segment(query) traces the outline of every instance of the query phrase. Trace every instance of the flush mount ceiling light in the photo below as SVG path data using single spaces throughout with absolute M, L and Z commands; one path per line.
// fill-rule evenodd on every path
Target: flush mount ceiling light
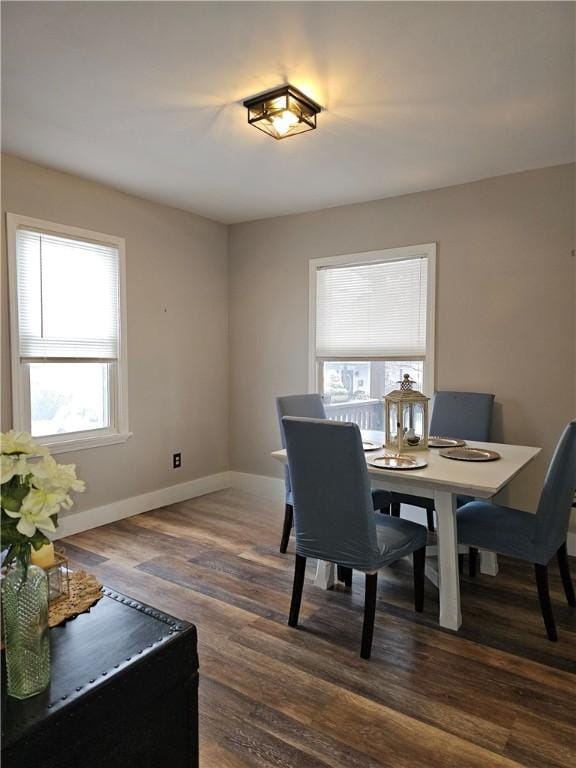
M 249 99 L 243 102 L 248 111 L 248 122 L 276 139 L 282 139 L 295 134 L 316 129 L 316 115 L 322 110 L 318 104 L 290 84 Z

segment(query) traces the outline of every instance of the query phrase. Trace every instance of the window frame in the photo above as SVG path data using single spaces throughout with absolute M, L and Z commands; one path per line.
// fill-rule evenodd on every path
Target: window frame
M 110 426 L 105 428 L 36 437 L 37 442 L 49 448 L 52 454 L 123 443 L 132 435 L 128 425 L 128 376 L 125 238 L 12 213 L 6 213 L 6 221 L 9 291 L 11 379 L 13 429 L 31 432 L 29 365 L 20 361 L 16 239 L 18 228 L 35 229 L 45 233 L 113 246 L 118 249 L 119 281 L 119 350 L 117 359 L 109 364 L 108 371 Z M 67 362 L 62 358 L 44 358 L 42 362 Z
M 336 361 L 349 362 L 405 360 L 409 358 L 394 356 L 376 356 L 357 358 L 352 357 L 342 358 L 316 356 L 316 322 L 317 270 L 323 267 L 359 264 L 366 264 L 426 257 L 428 262 L 426 328 L 426 353 L 423 358 L 415 357 L 409 359 L 423 359 L 423 392 L 431 398 L 435 390 L 435 326 L 436 304 L 436 242 L 423 244 L 404 246 L 373 251 L 310 259 L 309 264 L 309 293 L 308 364 L 308 392 L 318 393 L 323 385 L 321 369 L 324 362 Z

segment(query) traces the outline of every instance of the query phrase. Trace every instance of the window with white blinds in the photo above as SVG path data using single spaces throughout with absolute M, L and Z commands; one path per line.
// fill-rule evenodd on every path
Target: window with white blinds
M 426 353 L 428 262 L 426 255 L 411 258 L 387 260 L 363 264 L 350 264 L 320 267 L 317 271 L 316 316 L 316 356 L 323 358 L 398 358 L 415 359 L 424 357 Z
M 56 452 L 123 441 L 129 436 L 127 418 L 126 341 L 124 295 L 124 240 L 115 236 L 93 232 L 7 213 L 7 227 L 10 285 L 13 412 L 14 428 L 29 432 Z
M 19 352 L 22 360 L 55 358 L 117 360 L 119 347 L 119 253 L 117 247 L 84 240 L 73 239 L 31 229 L 19 228 L 16 233 L 16 253 L 18 304 Z
M 436 245 L 432 243 L 351 255 L 316 259 L 310 261 L 310 362 L 309 389 L 322 393 L 328 417 L 358 423 L 363 429 L 382 430 L 382 397 L 397 387 L 403 376 L 408 374 L 415 384 L 415 388 L 431 394 L 433 390 Z

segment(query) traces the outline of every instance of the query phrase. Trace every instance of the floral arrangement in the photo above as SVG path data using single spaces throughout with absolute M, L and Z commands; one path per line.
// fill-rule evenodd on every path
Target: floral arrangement
M 82 492 L 85 488 L 84 482 L 77 479 L 75 465 L 61 465 L 56 462 L 45 447 L 34 441 L 28 433 L 12 430 L 0 435 L 1 445 L 1 508 L 0 512 L 2 549 L 9 548 L 3 564 L 7 565 L 17 558 L 26 569 L 30 559 L 31 545 L 36 551 L 49 542 L 46 533 L 52 533 L 57 529 L 59 509 L 69 509 L 73 504 L 70 492 Z

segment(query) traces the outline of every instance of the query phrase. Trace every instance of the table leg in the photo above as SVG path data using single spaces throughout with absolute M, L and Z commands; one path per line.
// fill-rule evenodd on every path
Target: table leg
M 480 572 L 485 575 L 496 576 L 498 573 L 498 562 L 496 553 L 484 550 L 480 550 Z
M 317 563 L 317 570 L 314 585 L 324 589 L 329 589 L 333 587 L 335 582 L 334 571 L 334 564 L 326 561 L 318 560 Z
M 436 491 L 434 495 L 437 520 L 438 557 L 438 567 L 440 610 L 439 624 L 443 627 L 454 630 L 458 630 L 462 622 L 461 616 L 458 559 L 458 549 L 456 523 L 456 510 L 457 506 L 456 495 L 446 491 Z
M 498 565 L 497 554 L 486 550 L 480 550 L 480 572 L 485 575 L 496 576 L 498 573 Z M 493 499 L 484 499 L 480 501 L 490 501 Z

